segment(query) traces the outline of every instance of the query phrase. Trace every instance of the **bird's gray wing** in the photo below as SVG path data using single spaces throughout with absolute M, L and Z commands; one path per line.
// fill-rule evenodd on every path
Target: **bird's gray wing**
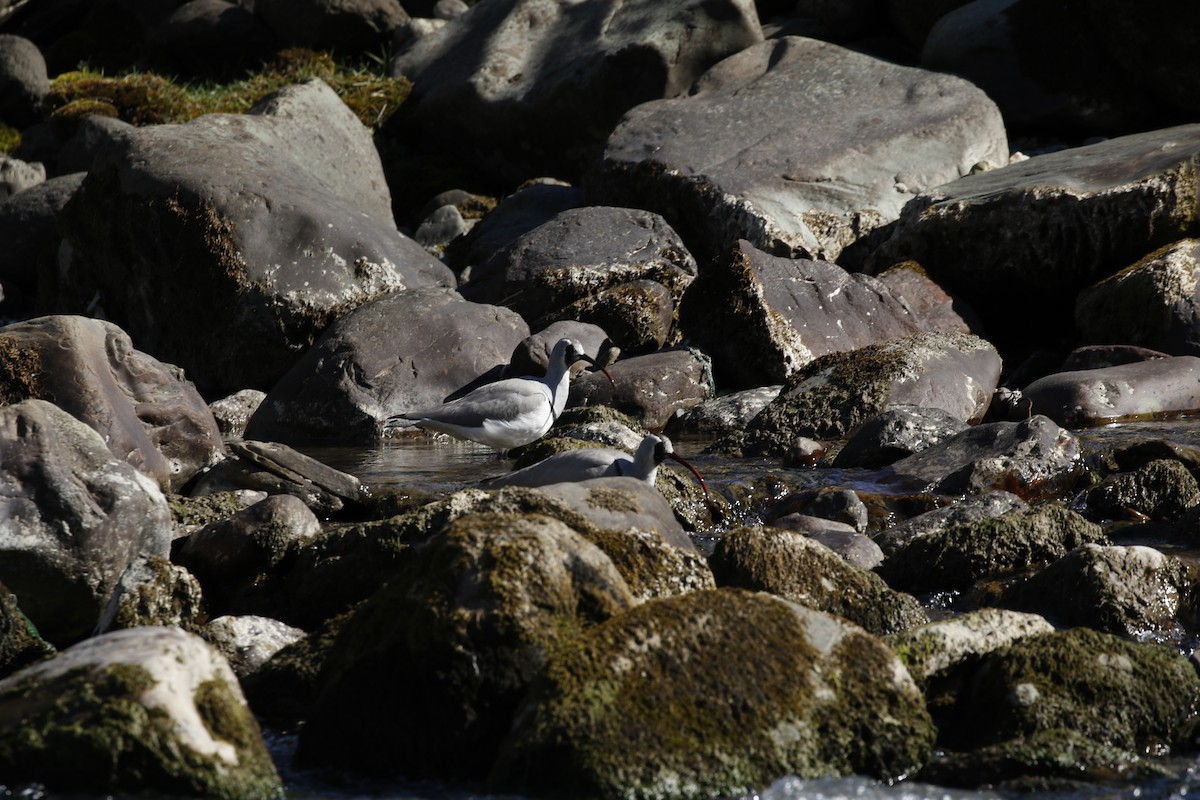
M 549 403 L 549 393 L 546 387 L 538 381 L 519 379 L 506 379 L 479 388 L 462 397 L 437 407 L 407 412 L 401 415 L 404 419 L 417 420 L 427 419 L 465 427 L 478 427 L 487 419 L 508 419 L 526 413 L 536 412 L 547 408 Z

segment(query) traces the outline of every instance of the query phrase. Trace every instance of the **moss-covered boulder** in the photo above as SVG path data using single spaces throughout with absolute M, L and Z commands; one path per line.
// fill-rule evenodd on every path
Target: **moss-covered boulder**
M 371 772 L 409 776 L 478 777 L 486 773 L 502 737 L 510 727 L 516 705 L 551 650 L 584 629 L 632 605 L 635 601 L 610 559 L 560 521 L 537 515 L 474 514 L 461 518 L 427 544 L 408 567 L 349 617 L 331 647 L 322 669 L 319 700 L 301 735 L 299 756 L 304 762 L 340 765 Z
M 1080 625 L 1131 637 L 1168 634 L 1184 635 L 1180 622 L 1193 621 L 1195 613 L 1194 587 L 1200 575 L 1200 567 L 1147 546 L 1101 546 L 1097 544 L 1084 544 L 1026 580 L 1006 587 L 1001 602 L 1009 607 L 1043 614 L 1061 625 Z
M 34 626 L 18 607 L 16 598 L 4 585 L 0 583 L 0 679 L 19 669 L 39 660 L 52 656 L 55 652 L 55 648 L 41 637 Z
M 954 718 L 941 727 L 941 740 L 948 748 L 959 751 L 988 746 L 1044 731 L 1064 728 L 1102 745 L 1133 751 L 1163 754 L 1191 748 L 1190 737 L 1200 705 L 1200 678 L 1187 659 L 1171 648 L 1137 643 L 1086 628 L 1075 629 L 1025 638 L 986 656 L 974 672 L 959 699 Z
M 0 772 L 7 781 L 36 781 L 55 791 L 79 791 L 130 794 L 148 792 L 238 800 L 282 797 L 282 785 L 229 664 L 200 638 L 174 628 L 136 628 L 95 637 L 0 681 Z
M 1011 512 L 997 517 L 954 526 L 910 541 L 888 557 L 878 571 L 891 586 L 916 593 L 966 589 L 979 579 L 1047 565 L 1083 544 L 1108 542 L 1101 528 L 1058 503 Z
M 790 376 L 779 395 L 751 421 L 746 430 L 722 440 L 716 448 L 732 455 L 784 455 L 798 436 L 816 439 L 843 438 L 880 412 L 897 405 L 915 405 L 942 409 L 961 421 L 977 421 L 983 418 L 1000 373 L 1001 363 L 996 351 L 983 339 L 963 334 L 924 333 L 884 343 L 824 355 L 806 364 Z
M 769 592 L 812 608 L 844 617 L 876 635 L 894 633 L 929 621 L 916 597 L 891 590 L 879 576 L 854 566 L 827 547 L 799 533 L 768 527 L 739 527 L 726 532 L 717 542 L 710 563 L 719 584 Z
M 1184 463 L 1171 459 L 1157 459 L 1133 471 L 1111 476 L 1087 492 L 1087 506 L 1089 511 L 1099 517 L 1113 519 L 1123 518 L 1131 509 L 1155 521 L 1171 521 L 1179 518 L 1186 511 L 1200 502 L 1200 485 Z
M 707 798 L 757 791 L 778 777 L 792 773 L 808 777 L 858 773 L 893 778 L 910 772 L 929 759 L 934 732 L 919 692 L 893 652 L 857 627 L 836 618 L 764 593 L 719 589 L 645 603 L 587 631 L 557 650 L 524 701 L 492 776 L 494 787 L 542 796 L 606 798 Z

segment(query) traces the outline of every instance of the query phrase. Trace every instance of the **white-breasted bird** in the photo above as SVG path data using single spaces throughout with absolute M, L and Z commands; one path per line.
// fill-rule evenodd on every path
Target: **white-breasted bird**
M 556 454 L 534 464 L 484 482 L 487 488 L 510 486 L 532 487 L 604 477 L 634 477 L 654 486 L 659 466 L 669 457 L 692 471 L 707 495 L 707 486 L 701 474 L 689 463 L 675 452 L 669 438 L 649 433 L 643 439 L 632 458 L 626 451 L 613 448 L 584 448 Z
M 407 412 L 387 419 L 384 427 L 403 425 L 403 419 L 421 428 L 477 442 L 501 451 L 531 443 L 545 434 L 565 408 L 569 389 L 571 366 L 581 360 L 596 364 L 575 340 L 564 338 L 557 342 L 551 352 L 545 377 L 510 378 L 483 385 L 463 396 L 435 407 Z

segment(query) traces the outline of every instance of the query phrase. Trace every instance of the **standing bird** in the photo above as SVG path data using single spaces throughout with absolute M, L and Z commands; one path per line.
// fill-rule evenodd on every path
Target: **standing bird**
M 571 366 L 581 360 L 596 364 L 575 340 L 564 338 L 557 342 L 551 352 L 545 377 L 510 378 L 484 385 L 461 397 L 432 408 L 412 411 L 387 419 L 383 425 L 390 427 L 401 424 L 400 420 L 409 420 L 418 427 L 481 443 L 502 452 L 537 440 L 547 432 L 564 409 L 568 395 Z M 611 382 L 613 377 L 603 370 Z
M 706 483 L 698 471 L 674 451 L 670 440 L 663 436 L 648 434 L 643 439 L 632 458 L 624 451 L 611 448 L 586 448 L 559 453 L 532 465 L 489 480 L 484 484 L 487 488 L 509 486 L 537 487 L 556 483 L 573 482 L 603 477 L 634 477 L 654 486 L 659 466 L 668 458 L 675 460 L 691 471 L 708 495 Z

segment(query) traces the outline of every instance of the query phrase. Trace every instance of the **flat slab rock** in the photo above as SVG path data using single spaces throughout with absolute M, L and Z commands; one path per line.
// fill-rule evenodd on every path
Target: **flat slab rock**
M 640 105 L 629 112 L 610 137 L 601 163 L 585 181 L 585 195 L 592 202 L 635 205 L 659 212 L 676 228 L 701 262 L 743 237 L 758 248 L 782 254 L 833 260 L 856 238 L 898 217 L 904 204 L 919 193 L 968 173 L 977 162 L 1006 163 L 1009 151 L 1000 112 L 982 91 L 958 77 L 900 66 L 818 40 L 787 36 L 750 47 L 714 66 L 685 94 Z
M 1045 415 L 1067 427 L 1094 425 L 1124 419 L 1144 419 L 1156 416 L 1175 415 L 1200 409 L 1200 356 L 1176 356 L 1089 370 L 1056 373 L 1039 379 L 1025 387 L 1023 394 L 1032 402 L 1034 412 Z

